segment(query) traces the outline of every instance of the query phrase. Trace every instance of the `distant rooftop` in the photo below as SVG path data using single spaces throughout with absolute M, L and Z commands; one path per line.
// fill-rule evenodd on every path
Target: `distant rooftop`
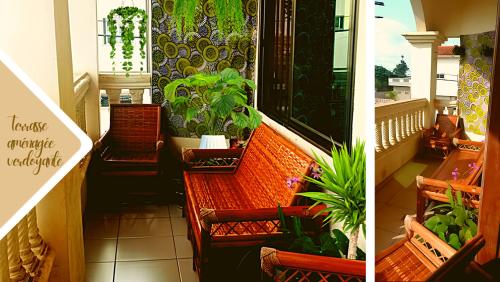
M 453 52 L 453 50 L 455 46 L 438 46 L 438 55 L 444 55 L 449 56 L 454 55 Z

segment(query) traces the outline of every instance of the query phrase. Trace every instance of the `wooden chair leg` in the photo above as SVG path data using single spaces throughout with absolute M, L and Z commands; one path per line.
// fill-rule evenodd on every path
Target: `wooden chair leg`
M 417 187 L 417 199 L 416 218 L 417 222 L 422 223 L 423 223 L 426 206 L 426 201 L 422 194 L 421 188 L 419 187 Z

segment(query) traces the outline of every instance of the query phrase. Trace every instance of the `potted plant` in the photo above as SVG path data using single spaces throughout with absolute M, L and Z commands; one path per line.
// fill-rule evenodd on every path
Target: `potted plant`
M 307 197 L 316 201 L 315 205 L 324 204 L 327 206 L 320 213 L 326 212 L 329 214 L 325 218 L 325 223 L 342 224 L 344 232 L 350 232 L 349 246 L 347 256 L 348 259 L 356 259 L 357 244 L 360 228 L 365 235 L 366 207 L 365 193 L 366 189 L 366 156 L 364 150 L 364 143 L 358 140 L 350 153 L 345 144 L 339 149 L 334 145 L 331 151 L 333 162 L 329 162 L 315 154 L 317 165 L 310 176 L 305 176 L 306 180 L 316 185 L 325 190 L 324 192 L 310 192 L 298 193 L 298 195 Z
M 119 37 L 121 41 L 122 57 L 121 67 L 124 72 L 125 70 L 125 77 L 128 78 L 133 68 L 133 64 L 132 60 L 134 51 L 134 47 L 133 42 L 136 36 L 135 32 L 137 24 L 140 48 L 139 50 L 141 59 L 140 64 L 141 75 L 144 69 L 143 65 L 146 58 L 147 30 L 147 14 L 145 10 L 135 7 L 129 6 L 125 6 L 111 10 L 107 16 L 109 34 L 109 42 L 111 49 L 109 56 L 113 63 L 113 74 L 115 74 L 116 67 L 117 39 Z M 132 89 L 130 93 L 133 103 L 142 103 L 144 90 L 136 90 Z M 121 90 L 119 89 L 112 91 L 107 91 L 110 103 L 120 103 L 120 98 Z
M 366 174 L 366 156 L 364 150 L 364 144 L 358 140 L 350 154 L 345 144 L 339 149 L 334 146 L 331 151 L 332 157 L 331 163 L 315 154 L 317 164 L 312 167 L 311 176 L 305 176 L 306 180 L 324 189 L 324 192 L 306 192 L 297 194 L 314 200 L 315 204 L 308 209 L 317 214 L 313 217 L 323 216 L 323 232 L 312 233 L 303 231 L 301 217 L 293 216 L 288 219 L 284 216 L 289 208 L 281 208 L 278 203 L 278 214 L 281 222 L 280 227 L 288 246 L 288 251 L 279 251 L 273 248 L 261 248 L 261 268 L 276 281 L 280 281 L 288 279 L 301 279 L 313 281 L 314 277 L 342 277 L 346 280 L 363 280 L 365 276 L 365 253 L 356 246 L 360 229 L 365 233 L 366 210 L 365 206 Z M 331 229 L 330 223 L 341 223 L 345 232 L 350 232 L 350 239 L 339 229 Z M 287 178 L 287 184 L 290 188 L 301 180 L 297 177 Z M 288 229 L 286 224 L 292 220 L 293 228 Z
M 238 129 L 238 135 L 242 136 L 245 129 L 253 130 L 260 125 L 262 117 L 252 106 L 248 105 L 248 94 L 247 89 L 255 89 L 254 81 L 243 78 L 237 70 L 228 68 L 219 73 L 198 73 L 183 79 L 178 79 L 168 84 L 164 89 L 164 94 L 166 99 L 170 104 L 175 113 L 182 114 L 187 122 L 200 115 L 205 126 L 207 135 L 202 135 L 202 142 L 215 143 L 219 142 L 209 140 L 225 140 L 223 128 L 224 123 L 230 119 Z M 189 89 L 185 95 L 178 95 L 177 88 L 182 85 Z M 198 89 L 198 95 L 193 95 L 191 90 Z
M 468 241 L 472 239 L 477 233 L 477 209 L 467 209 L 463 202 L 461 191 L 456 191 L 455 196 L 453 196 L 450 185 L 446 193 L 449 203 L 438 205 L 432 209 L 436 213 L 425 221 L 424 226 L 431 230 L 433 232 L 442 240 L 448 243 L 449 245 L 458 250 Z

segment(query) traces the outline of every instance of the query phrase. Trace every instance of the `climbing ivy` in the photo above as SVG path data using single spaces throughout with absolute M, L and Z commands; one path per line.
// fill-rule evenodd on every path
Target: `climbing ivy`
M 146 53 L 145 49 L 147 41 L 146 35 L 147 31 L 147 14 L 145 10 L 135 7 L 126 6 L 128 7 L 121 7 L 111 10 L 107 17 L 108 23 L 108 27 L 110 34 L 109 43 L 111 47 L 110 57 L 113 61 L 113 73 L 115 70 L 115 63 L 114 59 L 116 55 L 116 47 L 118 30 L 117 23 L 117 19 L 121 19 L 120 34 L 122 45 L 122 53 L 123 57 L 122 68 L 126 73 L 126 76 L 129 76 L 129 73 L 133 68 L 132 58 L 134 50 L 133 44 L 135 27 L 135 19 L 138 19 L 139 26 L 138 26 L 140 42 L 140 47 L 141 65 L 140 70 L 143 71 L 143 62 L 146 57 Z

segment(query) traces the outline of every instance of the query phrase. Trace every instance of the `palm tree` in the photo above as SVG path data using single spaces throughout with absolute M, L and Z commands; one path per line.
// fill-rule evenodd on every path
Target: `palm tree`
M 326 212 L 328 215 L 325 219 L 325 223 L 342 223 L 345 232 L 350 232 L 350 239 L 347 257 L 352 260 L 356 258 L 357 243 L 360 229 L 366 234 L 366 202 L 365 198 L 366 184 L 366 157 L 364 149 L 364 143 L 357 140 L 356 144 L 350 154 L 345 144 L 338 150 L 335 145 L 331 150 L 333 162 L 330 164 L 324 159 L 315 154 L 315 158 L 319 167 L 316 172 L 313 172 L 312 177 L 305 176 L 306 180 L 317 185 L 325 190 L 325 192 L 306 192 L 297 194 L 316 200 L 314 206 L 321 203 L 328 206 L 320 212 L 322 214 Z

